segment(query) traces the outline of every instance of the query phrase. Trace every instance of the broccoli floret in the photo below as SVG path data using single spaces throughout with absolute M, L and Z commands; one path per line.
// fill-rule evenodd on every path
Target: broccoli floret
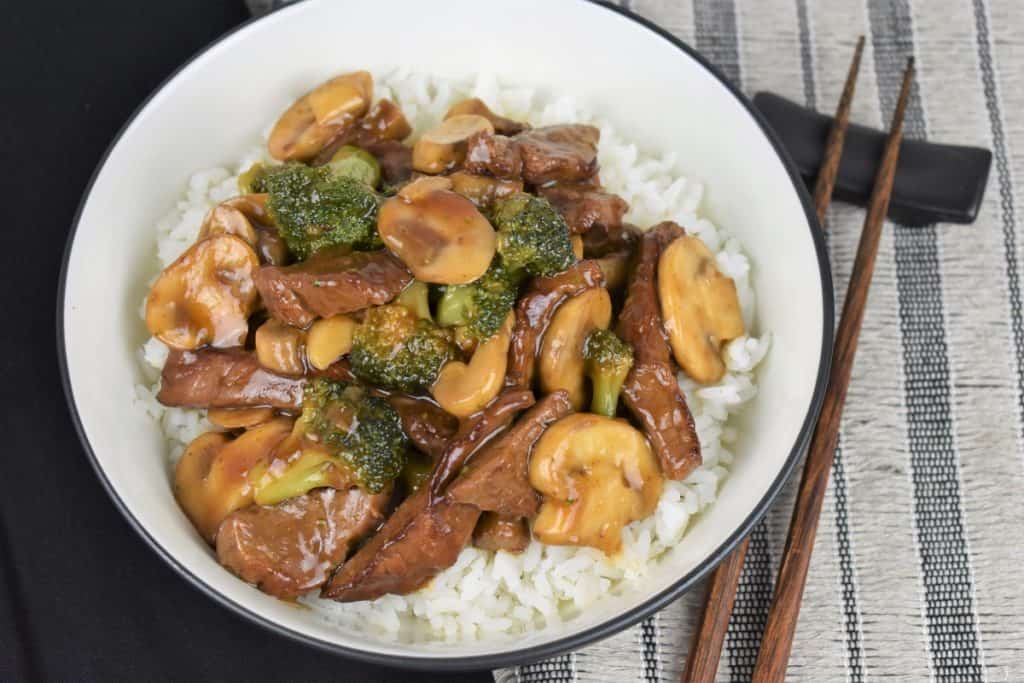
M 585 371 L 592 383 L 592 394 L 591 412 L 613 418 L 616 413 L 619 397 L 623 383 L 632 366 L 634 361 L 632 348 L 609 330 L 597 329 L 590 334 L 585 341 L 583 351 L 585 362 Z
M 438 305 L 437 319 L 439 324 L 449 326 L 464 326 L 469 335 L 479 341 L 487 340 L 498 331 L 515 304 L 522 277 L 521 271 L 512 271 L 505 267 L 496 259 L 484 275 L 472 283 L 447 287 Z
M 357 179 L 333 174 L 328 167 L 309 167 L 295 162 L 268 170 L 261 182 L 268 194 L 267 207 L 288 247 L 297 258 L 304 259 L 324 248 L 343 245 L 362 250 L 376 249 L 382 246 L 376 227 L 379 199 L 371 187 Z
M 334 457 L 340 458 L 362 488 L 373 493 L 380 492 L 391 481 L 400 475 L 406 463 L 409 441 L 402 429 L 399 416 L 386 400 L 368 395 L 362 387 L 317 377 L 306 385 L 301 422 L 307 436 L 323 444 Z
M 428 388 L 435 380 L 442 366 L 457 354 L 449 331 L 425 319 L 421 319 L 405 305 L 392 304 L 373 308 L 366 311 L 362 324 L 355 329 L 349 360 L 353 372 L 362 380 L 382 387 L 411 392 Z
M 531 276 L 550 276 L 562 271 L 576 262 L 571 242 L 569 229 L 564 219 L 545 199 L 525 193 L 517 193 L 500 202 L 494 212 L 492 222 L 497 230 L 497 249 L 506 267 L 511 270 L 524 270 Z

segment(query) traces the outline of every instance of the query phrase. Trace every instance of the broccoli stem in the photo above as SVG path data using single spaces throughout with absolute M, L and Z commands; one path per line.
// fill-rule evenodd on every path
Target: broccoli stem
M 592 393 L 591 412 L 608 417 L 614 417 L 617 412 L 619 398 L 624 381 L 626 375 L 617 373 L 595 373 L 592 377 Z
M 442 326 L 460 326 L 468 323 L 473 305 L 474 294 L 471 287 L 461 286 L 448 286 L 438 304 L 437 313 L 437 323 Z
M 428 286 L 423 282 L 414 279 L 398 296 L 395 300 L 396 303 L 406 307 L 414 313 L 421 319 L 430 320 L 431 316 L 428 293 Z
M 339 479 L 346 479 L 335 468 L 331 457 L 328 453 L 318 450 L 305 451 L 297 460 L 276 476 L 267 471 L 254 484 L 254 501 L 261 505 L 273 505 L 290 498 L 302 495 L 315 488 L 337 486 Z

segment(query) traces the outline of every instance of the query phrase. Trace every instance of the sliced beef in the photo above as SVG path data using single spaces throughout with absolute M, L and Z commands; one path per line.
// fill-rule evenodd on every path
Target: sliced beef
M 389 593 L 403 595 L 417 590 L 437 574 L 454 564 L 462 550 L 469 542 L 480 514 L 476 507 L 452 503 L 442 500 L 432 502 L 428 487 L 423 486 L 409 497 L 396 509 L 377 533 L 330 578 L 321 591 L 321 596 L 343 602 L 371 600 Z
M 495 512 L 503 516 L 531 517 L 537 514 L 541 498 L 529 483 L 528 468 L 529 459 L 533 446 L 550 424 L 573 412 L 572 404 L 566 391 L 560 390 L 546 396 L 527 412 L 504 434 L 473 458 L 462 473 L 448 488 L 447 495 L 452 501 L 473 505 L 484 511 Z
M 500 550 L 514 554 L 520 554 L 526 550 L 531 540 L 531 536 L 525 519 L 518 517 L 505 517 L 492 513 L 484 513 L 480 518 L 473 533 L 473 542 L 476 547 L 486 550 L 496 551 Z
M 479 175 L 490 175 L 504 179 L 518 179 L 522 177 L 523 163 L 520 148 L 513 138 L 484 132 L 479 132 L 470 137 L 467 142 L 467 151 L 464 166 L 469 173 Z
M 264 266 L 257 271 L 255 281 L 263 301 L 274 317 L 290 325 L 305 328 L 318 317 L 326 317 L 361 310 L 370 306 L 385 304 L 394 298 L 411 281 L 412 276 L 398 259 L 385 250 L 366 252 L 349 252 L 341 247 L 324 251 L 303 262 L 288 267 Z
M 502 135 L 483 133 L 476 134 L 468 140 L 465 167 L 470 173 L 491 175 L 501 178 L 521 178 L 530 184 L 538 186 L 553 182 L 571 183 L 585 181 L 598 173 L 597 148 L 600 132 L 596 127 L 578 124 L 568 124 L 543 127 L 524 131 L 510 138 Z
M 582 234 L 584 249 L 584 257 L 589 258 L 599 258 L 615 252 L 632 251 L 636 246 L 640 234 L 636 227 L 622 222 L 618 227 L 610 227 L 600 224 L 596 224 Z
M 663 249 L 684 231 L 675 223 L 663 223 L 643 235 L 638 246 L 624 305 L 619 317 L 618 334 L 634 348 L 635 363 L 623 385 L 623 397 L 628 408 L 644 428 L 659 459 L 663 473 L 668 479 L 682 480 L 701 463 L 700 446 L 692 417 L 676 378 L 677 374 L 664 328 L 657 293 L 657 263 Z
M 289 410 L 301 409 L 304 379 L 281 376 L 267 370 L 260 365 L 254 353 L 240 349 L 202 349 L 195 351 L 171 351 L 162 371 L 160 389 L 156 399 L 164 405 L 196 408 L 225 407 L 247 407 L 266 406 Z
M 529 388 L 532 383 L 535 363 L 543 336 L 557 308 L 566 300 L 590 288 L 601 286 L 604 281 L 600 266 L 594 260 L 581 261 L 555 276 L 534 279 L 527 293 L 517 302 L 516 319 L 511 338 L 505 384 L 510 387 Z
M 585 184 L 559 184 L 538 188 L 538 194 L 548 200 L 566 221 L 572 233 L 583 234 L 595 228 L 602 228 L 605 232 L 621 230 L 623 217 L 628 210 L 628 204 L 619 196 Z
M 431 485 L 423 485 L 402 503 L 373 537 L 331 577 L 322 590 L 322 596 L 344 602 L 374 599 L 388 593 L 405 594 L 417 590 L 439 572 L 454 564 L 461 551 L 469 542 L 481 512 L 473 506 L 455 503 L 433 494 Z M 500 396 L 482 411 L 468 418 L 439 463 L 462 463 L 511 422 L 516 414 L 509 407 L 523 403 L 522 391 Z
M 542 127 L 526 131 L 514 137 L 519 146 L 523 162 L 523 180 L 538 186 L 554 181 L 563 182 L 576 182 L 588 179 L 598 171 L 597 146 L 601 132 L 594 126 L 575 124 Z
M 451 443 L 458 427 L 458 420 L 444 410 L 431 399 L 403 394 L 395 393 L 388 396 L 388 401 L 399 415 L 404 431 L 418 450 L 436 460 L 440 458 Z
M 442 497 L 445 488 L 473 455 L 486 443 L 510 424 L 518 413 L 532 406 L 535 401 L 533 394 L 528 390 L 507 387 L 483 408 L 465 419 L 459 433 L 439 460 L 431 476 L 430 489 L 435 497 Z
M 297 597 L 322 585 L 332 570 L 343 562 L 351 546 L 379 525 L 383 518 L 389 494 L 369 494 L 356 487 L 345 491 L 323 488 L 272 506 L 254 505 L 232 513 L 222 523 L 217 534 L 216 549 L 220 563 L 241 578 L 269 594 L 285 599 Z

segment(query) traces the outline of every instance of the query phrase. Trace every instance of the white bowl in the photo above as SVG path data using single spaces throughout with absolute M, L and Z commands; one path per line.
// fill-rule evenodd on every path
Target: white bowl
M 60 291 L 58 334 L 67 393 L 85 449 L 114 501 L 147 542 L 188 580 L 224 605 L 284 635 L 345 654 L 380 663 L 436 669 L 492 667 L 549 656 L 615 633 L 667 604 L 711 570 L 766 511 L 806 444 L 823 395 L 832 340 L 833 306 L 827 260 L 808 197 L 791 163 L 752 105 L 688 46 L 629 13 L 581 0 L 343 2 L 309 0 L 250 23 L 219 40 L 170 78 L 135 114 L 116 139 L 92 180 L 68 243 Z M 571 93 L 648 151 L 674 150 L 690 172 L 707 183 L 703 212 L 742 241 L 752 259 L 758 329 L 773 332 L 773 349 L 759 370 L 759 394 L 744 415 L 734 468 L 715 503 L 637 589 L 603 599 L 575 620 L 509 640 L 440 644 L 407 644 L 327 625 L 311 613 L 262 594 L 222 569 L 175 503 L 169 483 L 163 438 L 157 426 L 132 406 L 132 387 L 139 379 L 135 352 L 143 338 L 137 311 L 147 276 L 154 271 L 155 222 L 176 200 L 190 172 L 236 160 L 280 109 L 282 93 L 294 93 L 342 70 L 361 68 L 380 70 L 402 65 L 449 78 L 490 71 L 503 82 L 533 86 L 550 94 Z

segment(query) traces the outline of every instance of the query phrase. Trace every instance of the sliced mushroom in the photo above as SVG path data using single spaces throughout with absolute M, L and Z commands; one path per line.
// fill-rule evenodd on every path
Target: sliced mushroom
M 278 160 L 306 160 L 313 157 L 342 131 L 352 125 L 354 121 L 366 113 L 372 98 L 373 84 L 372 77 L 367 71 L 357 71 L 336 77 L 322 84 L 296 101 L 278 120 L 269 136 L 268 147 L 271 155 Z
M 269 461 L 277 447 L 292 432 L 293 420 L 286 418 L 276 418 L 247 431 L 233 440 L 227 435 L 219 432 L 207 432 L 191 442 L 177 464 L 175 475 L 175 495 L 181 507 L 203 537 L 212 544 L 220 524 L 232 511 L 251 505 L 254 491 L 250 483 L 250 473 L 259 465 Z
M 219 234 L 233 234 L 245 240 L 255 249 L 260 258 L 261 263 L 273 265 L 285 265 L 288 256 L 287 248 L 267 210 L 266 204 L 268 195 L 264 193 L 250 193 L 229 199 L 215 207 L 208 213 L 200 230 L 199 240 Z
M 550 393 L 560 389 L 566 390 L 575 409 L 583 410 L 587 402 L 584 372 L 583 345 L 588 335 L 595 329 L 607 329 L 611 318 L 611 302 L 608 292 L 602 287 L 596 287 L 585 291 L 562 304 L 555 314 L 543 340 L 539 360 L 539 375 L 543 393 Z
M 181 350 L 192 350 L 207 344 L 217 347 L 241 346 L 244 342 L 248 331 L 248 318 L 255 306 L 257 293 L 253 278 L 260 261 L 250 245 L 238 236 L 223 234 L 213 236 L 196 243 L 180 257 L 163 271 L 149 293 L 146 304 L 146 324 L 151 333 L 170 347 Z
M 272 317 L 261 325 L 255 333 L 255 348 L 258 360 L 263 367 L 283 375 L 300 376 L 305 373 L 304 355 L 305 335 L 303 330 L 290 326 Z
M 494 126 L 484 117 L 471 114 L 462 114 L 448 118 L 436 127 L 424 133 L 413 146 L 413 169 L 424 173 L 437 174 L 448 170 L 462 163 L 465 158 L 468 138 L 479 132 L 494 133 Z
M 447 176 L 451 183 L 451 190 L 469 199 L 480 208 L 489 209 L 493 207 L 496 201 L 507 197 L 523 190 L 523 182 L 518 179 L 509 180 L 472 174 L 462 171 L 458 171 Z
M 502 135 L 514 135 L 529 127 L 525 124 L 503 117 L 495 113 L 480 99 L 475 97 L 463 100 L 452 106 L 445 115 L 446 120 L 459 115 L 475 115 L 484 117 L 491 123 L 495 132 Z
M 317 370 L 323 370 L 330 366 L 351 350 L 354 331 L 358 323 L 352 318 L 344 314 L 318 320 L 312 324 L 307 334 L 306 343 L 306 358 L 310 365 Z
M 515 320 L 514 313 L 509 313 L 503 325 L 495 335 L 479 344 L 468 364 L 460 361 L 450 361 L 443 366 L 431 390 L 432 395 L 446 412 L 461 418 L 466 417 L 481 409 L 497 395 L 502 386 L 505 375 L 511 331 Z
M 533 533 L 541 542 L 556 545 L 578 545 L 595 547 L 609 555 L 621 548 L 621 530 L 630 522 L 645 518 L 655 510 L 663 484 L 657 462 L 645 437 L 625 420 L 584 413 L 568 416 L 552 425 L 535 445 L 530 464 L 530 482 L 545 498 L 533 525 Z
M 250 428 L 269 421 L 275 416 L 274 409 L 269 407 L 259 407 L 255 408 L 211 408 L 207 414 L 207 419 L 216 426 L 229 430 L 246 428 Z
M 658 266 L 658 288 L 662 315 L 676 361 L 687 374 L 698 383 L 711 384 L 721 379 L 725 372 L 722 350 L 724 343 L 742 335 L 745 329 L 734 281 L 717 270 L 714 255 L 699 238 L 686 234 L 670 244 L 661 255 Z
M 252 246 L 256 244 L 257 236 L 256 232 L 250 221 L 242 211 L 223 202 L 208 212 L 200 229 L 198 239 L 201 240 L 211 236 L 225 234 L 238 236 Z
M 496 251 L 496 235 L 490 224 L 471 201 L 447 189 L 451 187 L 450 180 L 438 178 L 423 178 L 410 183 L 396 196 L 388 200 L 381 206 L 378 218 L 378 230 L 384 242 L 405 264 L 418 280 L 429 283 L 448 284 L 464 284 L 479 278 L 489 267 Z

